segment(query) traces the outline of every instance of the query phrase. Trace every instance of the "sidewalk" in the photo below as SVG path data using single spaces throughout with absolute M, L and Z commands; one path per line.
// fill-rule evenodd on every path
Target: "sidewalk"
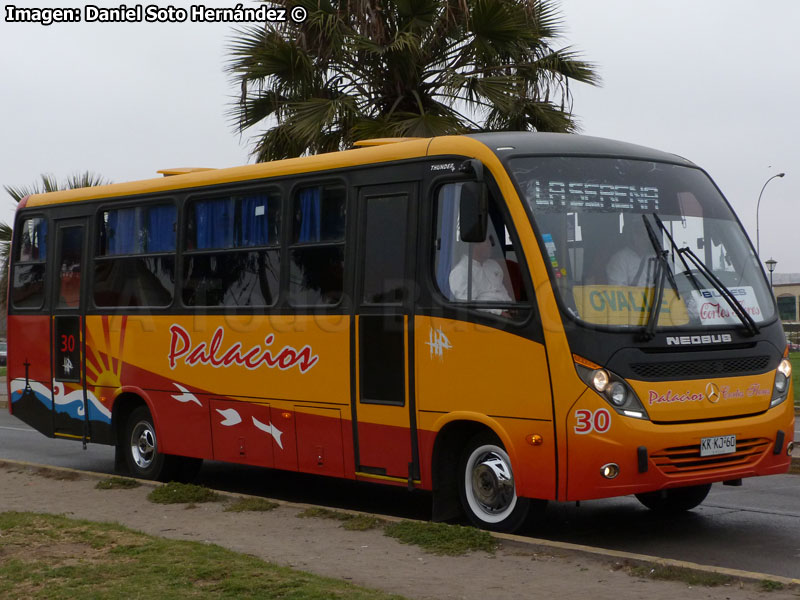
M 509 535 L 495 535 L 499 548 L 493 556 L 482 551 L 455 557 L 430 555 L 415 546 L 401 544 L 378 530 L 346 531 L 334 519 L 296 518 L 308 506 L 285 502 L 271 512 L 245 513 L 225 512 L 223 503 L 162 505 L 146 500 L 152 484 L 144 482 L 140 488 L 125 490 L 98 490 L 94 487 L 99 476 L 62 469 L 41 469 L 11 461 L 0 462 L 0 503 L 5 509 L 60 514 L 73 518 L 118 523 L 149 534 L 174 539 L 212 543 L 274 563 L 421 600 L 484 600 L 488 598 L 529 598 L 533 589 L 537 596 L 575 598 L 591 594 L 593 600 L 621 600 L 645 598 L 652 600 L 698 600 L 721 596 L 730 600 L 760 599 L 795 599 L 800 580 L 695 565 L 688 563 Z M 714 589 L 689 585 L 683 581 L 660 581 L 630 574 L 632 565 L 659 566 L 681 567 L 733 576 L 733 580 Z M 769 580 L 787 586 L 768 593 L 761 587 L 764 580 Z

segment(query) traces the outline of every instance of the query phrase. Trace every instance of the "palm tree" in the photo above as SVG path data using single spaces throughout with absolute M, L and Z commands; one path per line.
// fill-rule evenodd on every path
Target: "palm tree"
M 569 82 L 600 83 L 593 66 L 568 47 L 553 48 L 563 26 L 553 0 L 278 0 L 270 3 L 285 7 L 289 16 L 292 7 L 304 7 L 308 16 L 301 24 L 291 21 L 237 30 L 230 49 L 229 71 L 241 90 L 241 98 L 230 112 L 240 133 L 255 127 L 266 128 L 255 140 L 253 155 L 260 161 L 347 148 L 356 140 L 377 137 L 427 136 L 489 130 L 576 131 Z
M 6 191 L 18 204 L 25 196 L 62 190 L 104 185 L 111 182 L 98 175 L 87 171 L 83 173 L 70 175 L 61 185 L 51 174 L 41 174 L 41 180 L 28 187 L 3 186 Z M 8 270 L 12 232 L 12 226 L 6 223 L 0 223 L 0 270 L 0 305 L 5 306 L 7 301 Z

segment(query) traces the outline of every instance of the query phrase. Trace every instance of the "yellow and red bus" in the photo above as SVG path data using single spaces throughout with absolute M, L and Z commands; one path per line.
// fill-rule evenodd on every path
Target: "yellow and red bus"
M 784 473 L 790 466 L 794 413 L 786 340 L 762 266 L 732 209 L 704 170 L 675 155 L 606 139 L 543 133 L 495 133 L 422 139 L 370 140 L 346 151 L 233 168 L 172 170 L 157 179 L 29 196 L 17 210 L 11 259 L 8 319 L 9 411 L 48 436 L 115 445 L 118 465 L 138 477 L 164 480 L 192 476 L 204 458 L 431 490 L 436 519 L 464 513 L 476 526 L 513 531 L 542 500 L 572 501 L 633 494 L 654 511 L 688 510 L 700 504 L 714 481 L 737 485 L 746 477 Z

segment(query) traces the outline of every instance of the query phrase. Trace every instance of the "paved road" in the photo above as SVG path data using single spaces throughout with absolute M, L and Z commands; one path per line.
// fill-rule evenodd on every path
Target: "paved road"
M 677 518 L 658 518 L 644 508 L 632 497 L 582 502 L 579 508 L 571 503 L 551 503 L 540 522 L 531 524 L 524 533 L 532 536 L 691 561 L 695 562 L 791 577 L 800 577 L 800 475 L 784 475 L 747 480 L 739 489 L 715 484 L 706 502 L 697 509 Z M 423 492 L 409 493 L 403 489 L 211 462 L 207 462 L 200 473 L 200 483 L 210 487 L 295 501 L 423 519 L 430 519 L 430 495 Z M 110 473 L 113 469 L 113 448 L 91 445 L 84 451 L 79 442 L 47 439 L 12 417 L 3 408 L 0 412 L 0 458 L 19 460 Z

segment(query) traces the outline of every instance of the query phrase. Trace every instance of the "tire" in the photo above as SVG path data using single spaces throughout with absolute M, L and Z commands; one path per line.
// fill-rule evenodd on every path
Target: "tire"
M 501 532 L 514 532 L 525 522 L 530 506 L 529 499 L 517 497 L 513 473 L 509 457 L 498 438 L 492 434 L 480 434 L 472 439 L 462 454 L 459 473 L 459 490 L 462 506 L 470 522 L 479 528 Z
M 639 494 L 636 494 L 637 499 L 645 506 L 655 512 L 666 514 L 673 514 L 687 511 L 696 507 L 702 503 L 710 491 L 711 484 L 668 489 Z
M 139 406 L 131 412 L 127 422 L 122 442 L 122 448 L 129 472 L 133 477 L 150 480 L 167 481 L 171 478 L 176 462 L 173 457 L 161 453 L 158 449 L 158 444 L 153 419 L 147 406 Z

